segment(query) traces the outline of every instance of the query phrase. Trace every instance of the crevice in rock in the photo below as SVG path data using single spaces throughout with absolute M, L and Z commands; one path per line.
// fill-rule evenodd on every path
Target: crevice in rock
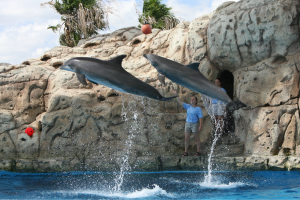
M 100 94 L 100 95 L 97 96 L 97 101 L 100 102 L 104 101 L 106 98 L 106 97 Z
M 41 60 L 42 61 L 46 61 L 52 58 L 50 57 L 52 56 L 45 54 L 41 57 L 40 61 Z
M 30 62 L 29 61 L 25 61 L 21 64 L 28 65 L 30 65 Z
M 182 49 L 182 55 L 181 53 L 182 56 L 181 57 L 182 63 L 186 63 L 186 53 L 187 47 L 186 48 L 187 44 L 188 33 L 185 37 L 184 43 L 182 47 L 183 51 Z
M 99 131 L 96 133 L 98 137 L 97 140 L 98 143 L 102 137 L 102 133 L 101 126 L 100 128 L 96 122 L 95 123 L 95 124 Z M 94 119 L 93 119 L 94 121 L 96 120 Z
M 52 127 L 54 127 L 59 116 L 55 116 L 53 119 L 53 121 L 51 123 L 51 127 L 48 128 L 48 130 L 46 130 L 45 135 L 49 135 L 48 134 Z M 44 127 L 43 129 L 45 129 Z
M 163 171 L 163 163 L 160 155 L 159 157 L 158 155 L 157 159 L 158 167 L 158 171 Z
M 182 158 L 179 158 L 177 164 L 177 169 L 182 169 L 181 165 L 180 167 L 181 159 Z
M 272 62 L 270 63 L 275 64 L 281 64 L 287 62 L 287 60 L 285 56 L 284 56 L 278 55 L 280 56 L 275 56 Z
M 293 114 L 290 118 L 289 122 L 287 123 L 287 127 L 286 125 L 284 132 L 283 130 L 283 134 L 280 135 L 280 137 L 278 137 L 278 143 L 273 152 L 273 155 L 278 155 L 280 150 L 283 148 L 281 148 L 284 141 L 284 138 L 287 130 L 292 121 L 293 117 Z M 278 124 L 280 124 L 280 119 L 282 115 L 280 116 L 279 116 L 278 120 Z
M 44 80 L 46 80 L 46 86 L 43 92 L 43 99 L 44 111 L 47 112 L 45 98 L 45 93 L 48 88 L 49 82 L 49 80 L 50 76 L 54 73 L 52 72 L 50 73 L 49 73 L 48 77 Z
M 285 105 L 294 105 L 292 104 L 285 104 L 287 103 L 291 100 L 297 99 L 298 101 L 298 97 L 293 97 L 295 98 L 291 98 L 284 102 L 280 102 L 280 104 L 274 105 L 271 106 L 269 103 L 263 104 L 265 105 L 258 106 L 251 108 L 245 108 L 243 109 L 249 110 L 253 110 L 257 108 L 270 107 L 277 107 Z
M 53 64 L 52 66 L 56 69 L 57 69 L 64 64 L 62 63 L 64 62 L 59 61 L 54 63 Z
M 111 93 L 109 94 L 108 94 L 107 98 L 112 97 L 116 97 L 120 96 L 116 93 Z
M 145 64 L 140 66 L 134 69 L 138 70 L 150 64 L 151 63 L 147 63 Z M 152 65 L 151 64 L 151 66 L 152 66 Z
M 150 144 L 149 134 L 148 129 L 145 133 L 146 139 L 148 144 Z
M 234 36 L 236 47 L 238 51 L 240 59 L 241 59 L 241 63 L 243 63 L 243 59 L 242 54 L 239 47 L 237 40 L 237 32 L 236 34 L 237 26 L 237 20 L 238 22 L 237 17 L 236 15 L 234 16 L 235 20 L 234 31 Z
M 276 95 L 281 93 L 282 91 L 283 90 L 277 91 L 276 89 L 272 91 L 270 95 L 271 96 L 271 100 L 269 101 L 272 101 Z
M 297 45 L 297 43 L 299 43 L 298 45 L 299 47 L 300 46 L 300 36 L 296 39 L 298 40 L 296 40 L 290 44 L 287 48 L 287 54 L 290 56 L 292 56 L 299 53 L 299 51 L 295 50 L 297 51 L 292 51 L 295 53 L 291 53 L 290 49 L 295 45 Z M 300 47 L 297 48 L 299 49 Z
M 263 35 L 265 31 L 264 29 L 259 29 L 259 42 L 261 47 L 264 43 L 263 36 Z
M 293 20 L 291 24 L 290 23 L 291 26 L 296 25 L 296 26 L 299 25 L 298 23 L 300 19 L 300 13 L 298 13 L 294 19 L 293 17 Z
M 85 48 L 91 48 L 97 46 L 99 46 L 99 44 L 93 43 L 89 43 L 87 44 L 86 44 L 82 47 Z
M 132 46 L 134 46 L 141 43 L 141 40 L 136 38 L 136 40 L 135 38 L 132 42 Z

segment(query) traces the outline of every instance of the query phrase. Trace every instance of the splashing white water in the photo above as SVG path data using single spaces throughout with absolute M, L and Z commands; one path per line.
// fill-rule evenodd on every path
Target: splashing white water
M 229 182 L 228 184 L 217 182 L 207 182 L 203 181 L 205 182 L 201 183 L 200 182 L 200 186 L 205 188 L 214 189 L 231 189 L 241 187 L 248 186 L 250 185 L 242 182 Z
M 201 96 L 201 97 L 204 103 L 205 108 L 207 109 L 213 123 L 215 127 L 213 130 L 214 132 L 214 137 L 213 142 L 211 147 L 209 156 L 208 161 L 208 174 L 205 175 L 204 185 L 214 185 L 217 183 L 213 183 L 212 180 L 212 156 L 217 142 L 219 138 L 222 134 L 223 128 L 221 127 L 224 127 L 224 120 L 217 120 L 214 115 L 214 108 L 212 105 L 211 100 L 212 100 L 211 98 L 204 95 Z M 223 103 L 218 103 L 221 104 L 222 104 Z M 225 112 L 224 115 L 226 114 Z M 221 106 L 223 105 L 219 105 Z
M 108 198 L 121 198 L 125 199 L 144 198 L 154 198 L 160 196 L 158 197 L 169 198 L 175 198 L 176 196 L 175 194 L 169 193 L 158 186 L 159 185 L 154 184 L 153 186 L 155 187 L 151 188 L 144 188 L 140 190 L 137 190 L 133 192 L 126 192 L 120 191 L 116 192 L 108 191 L 88 190 L 68 191 L 55 191 L 56 193 L 60 193 L 70 195 L 78 194 L 77 195 L 83 194 L 88 195 L 95 195 Z
M 175 196 L 171 194 L 169 194 L 164 190 L 158 186 L 159 185 L 153 184 L 154 188 L 151 189 L 145 188 L 140 191 L 136 191 L 132 193 L 127 194 L 126 197 L 129 198 L 141 198 L 150 197 L 154 197 L 159 195 L 173 198 Z
M 121 161 L 120 173 L 118 175 L 116 174 L 115 182 L 115 186 L 113 187 L 113 191 L 116 192 L 120 192 L 124 181 L 124 173 L 131 170 L 131 168 L 129 162 L 129 156 L 131 153 L 132 148 L 133 140 L 138 133 L 140 132 L 139 128 L 139 124 L 140 122 L 138 119 L 140 112 L 138 109 L 138 106 L 136 106 L 137 102 L 141 102 L 145 109 L 144 100 L 144 98 L 142 97 L 137 96 L 129 94 L 122 94 L 122 108 L 121 115 L 125 123 L 125 127 L 126 127 L 125 131 L 128 132 L 128 138 L 125 142 L 125 147 L 123 157 L 119 158 Z M 128 99 L 127 106 L 126 105 L 126 99 Z

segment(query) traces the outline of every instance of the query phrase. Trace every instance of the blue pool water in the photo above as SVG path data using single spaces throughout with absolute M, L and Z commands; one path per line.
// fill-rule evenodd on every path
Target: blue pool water
M 211 182 L 205 182 L 205 178 L 206 172 L 168 171 L 170 172 L 142 172 L 124 173 L 122 186 L 117 187 L 116 181 L 117 173 L 92 172 L 41 173 L 16 173 L 0 171 L 0 199 L 148 199 L 232 199 L 294 199 L 300 198 L 300 172 L 296 171 L 277 171 L 249 172 L 213 172 Z

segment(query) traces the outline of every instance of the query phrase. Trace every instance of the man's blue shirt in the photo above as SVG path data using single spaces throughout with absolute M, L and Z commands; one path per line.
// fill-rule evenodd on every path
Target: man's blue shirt
M 187 111 L 187 113 L 186 122 L 191 123 L 197 123 L 201 117 L 202 119 L 203 117 L 203 116 L 201 108 L 197 106 L 198 107 L 193 107 L 193 106 L 189 104 L 183 103 L 183 109 L 184 107 Z

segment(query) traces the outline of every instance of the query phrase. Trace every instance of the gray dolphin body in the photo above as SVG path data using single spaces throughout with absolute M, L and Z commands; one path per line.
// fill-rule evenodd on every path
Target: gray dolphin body
M 106 61 L 94 58 L 86 57 L 77 57 L 67 60 L 59 69 L 75 72 L 79 81 L 84 85 L 87 85 L 86 79 L 94 83 L 104 85 L 119 91 L 147 97 L 154 99 L 159 100 L 165 101 L 176 97 L 177 96 L 165 98 L 153 87 L 135 77 L 122 68 L 121 64 L 126 55 L 120 55 L 110 60 Z
M 242 107 L 246 107 L 246 105 L 239 101 L 232 101 L 230 97 L 227 94 L 227 93 L 217 86 L 209 81 L 205 76 L 200 73 L 198 69 L 199 63 L 195 63 L 188 65 L 183 65 L 179 63 L 159 56 L 152 54 L 144 54 L 143 56 L 150 62 L 152 66 L 156 68 L 159 73 L 165 76 L 174 82 L 185 87 L 190 89 L 194 91 L 208 96 L 219 100 L 225 103 L 227 103 L 226 107 L 229 111 L 233 111 L 238 109 Z

